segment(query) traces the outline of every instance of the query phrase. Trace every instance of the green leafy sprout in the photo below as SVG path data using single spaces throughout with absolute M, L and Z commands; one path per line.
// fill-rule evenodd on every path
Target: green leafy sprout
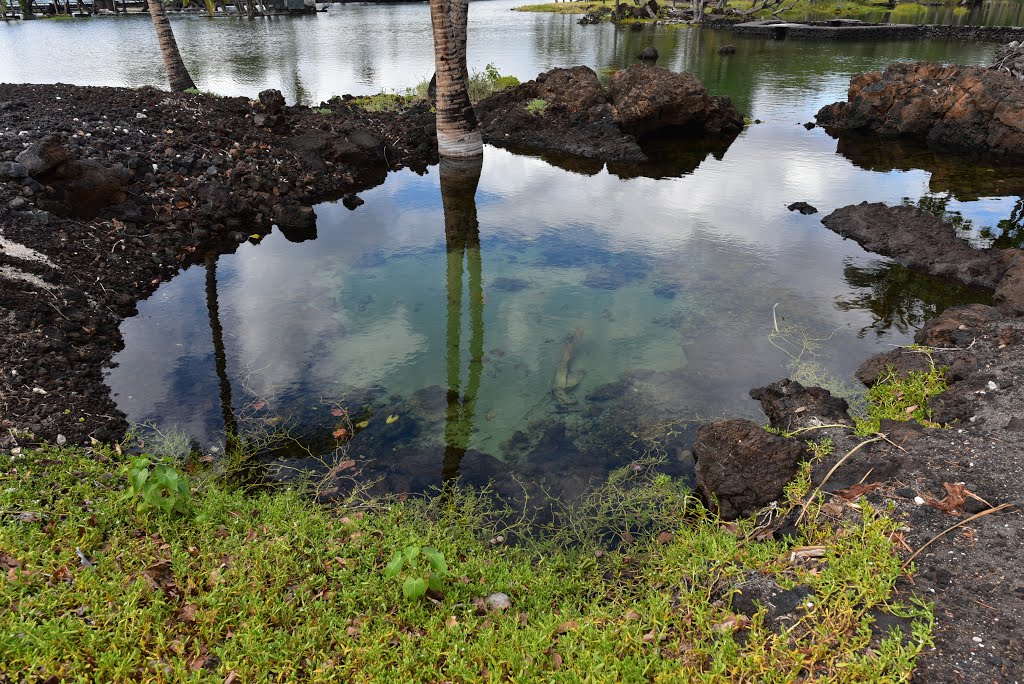
M 428 588 L 432 591 L 439 592 L 443 589 L 443 583 L 449 572 L 448 566 L 443 554 L 433 548 L 410 545 L 395 552 L 386 566 L 385 580 L 399 579 L 404 567 L 407 571 L 402 586 L 403 597 L 414 602 L 424 596 Z

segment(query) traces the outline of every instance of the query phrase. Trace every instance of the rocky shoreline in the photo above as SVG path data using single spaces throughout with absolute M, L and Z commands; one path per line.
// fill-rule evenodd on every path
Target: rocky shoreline
M 751 21 L 750 17 L 734 18 L 715 16 L 705 16 L 701 22 L 701 27 L 716 30 L 727 30 L 736 35 L 777 39 L 842 41 L 847 40 L 900 40 L 953 39 L 980 42 L 1007 43 L 1024 39 L 1024 27 L 933 24 L 879 24 L 849 20 L 839 20 L 812 22 L 795 22 L 780 20 Z
M 421 172 L 437 160 L 432 115 L 424 104 L 396 113 L 373 114 L 344 105 L 329 113 L 285 106 L 278 92 L 262 92 L 259 101 L 139 90 L 0 84 L 0 356 L 0 428 L 8 445 L 22 438 L 79 443 L 118 438 L 128 426 L 104 387 L 101 370 L 122 345 L 118 327 L 159 285 L 211 253 L 225 253 L 275 225 L 303 236 L 316 231 L 311 204 L 346 196 L 348 206 L 357 206 L 356 192 L 383 182 L 389 171 L 405 167 Z M 913 422 L 883 425 L 886 437 L 857 450 L 825 483 L 836 519 L 858 513 L 841 493 L 858 484 L 876 485 L 862 495 L 877 506 L 891 506 L 906 524 L 900 540 L 914 550 L 961 517 L 1020 499 L 1018 479 L 1024 447 L 1023 320 L 1023 257 L 1011 251 L 965 257 L 954 242 L 934 240 L 934 218 L 916 211 L 864 205 L 837 211 L 824 220 L 827 226 L 914 267 L 1004 292 L 997 308 L 977 305 L 949 310 L 918 332 L 918 343 L 933 347 L 933 362 L 949 368 L 950 389 L 934 401 L 936 420 L 959 422 L 951 430 L 928 430 Z M 1018 508 L 986 517 L 943 538 L 915 560 L 921 570 L 905 594 L 932 596 L 937 603 L 936 649 L 921 659 L 920 682 L 1013 681 L 1024 669 L 1024 586 L 1014 569 L 1023 560 L 1024 517 Z M 836 446 L 832 457 L 817 464 L 812 473 L 816 483 L 860 441 L 844 428 L 820 426 L 850 423 L 844 403 L 822 390 L 782 381 L 754 391 L 773 425 L 785 431 L 816 426 L 799 439 L 770 436 L 754 423 L 712 424 L 703 428 L 696 449 L 699 469 L 711 470 L 714 450 L 729 451 L 734 442 L 754 437 L 766 449 L 779 448 L 782 469 L 806 453 L 805 440 L 829 436 Z M 592 110 L 605 137 L 590 136 L 592 157 L 630 161 L 637 137 L 666 122 L 641 114 L 665 111 L 656 98 L 633 97 L 637 109 L 627 124 L 616 98 L 577 87 L 579 124 L 571 130 L 586 130 Z M 522 109 L 523 99 L 540 94 L 545 81 L 564 78 L 590 83 L 586 73 L 563 69 L 480 107 L 487 141 L 515 147 L 517 127 L 502 129 L 499 112 Z M 715 134 L 732 134 L 738 112 L 681 81 L 680 88 L 706 104 L 703 117 L 670 119 L 668 126 L 693 125 Z M 867 361 L 858 376 L 869 385 L 890 364 L 902 372 L 921 368 L 926 356 L 898 349 Z M 764 503 L 733 478 L 739 496 L 727 500 L 702 476 L 709 490 L 739 515 Z M 973 493 L 957 507 L 945 498 L 951 484 Z M 783 472 L 772 481 L 783 484 L 793 475 Z M 902 232 L 914 217 L 921 229 Z
M 348 195 L 382 183 L 389 171 L 407 167 L 423 173 L 436 159 L 433 116 L 424 104 L 396 116 L 345 108 L 328 116 L 311 109 L 287 107 L 277 91 L 266 92 L 258 102 L 207 95 L 173 94 L 146 87 L 138 90 L 54 85 L 7 85 L 0 85 L 0 255 L 0 358 L 0 429 L 31 433 L 40 438 L 78 443 L 116 438 L 128 427 L 103 384 L 101 370 L 122 346 L 118 325 L 136 312 L 136 304 L 180 271 L 214 253 L 229 253 L 253 235 L 265 235 L 276 224 L 285 232 L 315 233 L 314 203 Z
M 699 485 L 709 499 L 718 499 L 724 516 L 750 516 L 779 497 L 796 472 L 797 462 L 811 457 L 810 442 L 831 439 L 834 451 L 813 466 L 810 480 L 826 494 L 826 509 L 835 519 L 856 518 L 863 503 L 891 511 L 903 524 L 898 540 L 910 553 L 969 516 L 1007 505 L 942 538 L 914 560 L 919 570 L 913 582 L 899 588 L 905 597 L 923 595 L 936 602 L 935 647 L 921 658 L 915 682 L 1017 682 L 1024 670 L 1024 584 L 1015 569 L 1024 561 L 1024 507 L 1018 482 L 1024 463 L 1024 321 L 1021 317 L 1020 261 L 1024 255 L 1018 250 L 973 250 L 955 236 L 955 228 L 920 208 L 865 204 L 843 207 L 822 219 L 823 225 L 874 252 L 891 257 L 914 270 L 992 289 L 995 306 L 976 304 L 948 309 L 915 334 L 916 349 L 899 348 L 867 359 L 857 371 L 857 378 L 869 388 L 890 370 L 901 376 L 943 367 L 948 388 L 929 402 L 935 429 L 913 422 L 882 421 L 880 438 L 855 436 L 846 403 L 824 390 L 785 380 L 752 391 L 775 429 L 798 436 L 771 435 L 754 422 L 733 419 L 701 427 L 694 450 Z M 795 521 L 783 519 L 772 524 L 777 536 L 785 535 Z

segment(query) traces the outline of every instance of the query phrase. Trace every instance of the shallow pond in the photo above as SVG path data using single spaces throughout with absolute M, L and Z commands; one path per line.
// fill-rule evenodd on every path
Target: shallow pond
M 569 495 L 606 471 L 652 450 L 667 455 L 671 471 L 686 473 L 694 424 L 713 417 L 761 417 L 747 390 L 790 374 L 825 382 L 855 398 L 851 372 L 870 354 L 910 340 L 916 327 L 944 307 L 986 297 L 908 272 L 823 229 L 818 219 L 834 208 L 858 201 L 913 202 L 959 214 L 966 236 L 980 243 L 1020 240 L 1022 173 L 949 159 L 914 146 L 836 140 L 802 126 L 821 105 L 843 98 L 850 75 L 904 58 L 986 63 L 994 46 L 947 41 L 824 44 L 732 39 L 726 34 L 688 29 L 617 30 L 610 25 L 579 27 L 570 16 L 511 13 L 509 2 L 477 2 L 471 7 L 471 63 L 527 78 L 556 65 L 589 64 L 603 74 L 628 63 L 647 44 L 659 47 L 662 66 L 699 73 L 713 93 L 731 96 L 741 109 L 765 123 L 750 126 L 731 144 L 664 142 L 649 150 L 653 162 L 638 169 L 539 159 L 488 147 L 479 181 L 447 182 L 435 168 L 424 176 L 402 171 L 362 196 L 366 204 L 351 212 L 339 204 L 319 205 L 316 235 L 284 235 L 278 230 L 166 282 L 122 327 L 125 343 L 106 379 L 130 420 L 185 432 L 207 448 L 221 443 L 226 427 L 251 435 L 287 429 L 310 454 L 289 462 L 304 468 L 352 457 L 394 491 L 422 490 L 458 472 L 471 481 L 544 482 L 553 496 Z M 346 5 L 318 17 L 256 22 L 179 17 L 174 23 L 186 59 L 202 89 L 250 95 L 264 87 L 281 87 L 290 99 L 315 102 L 341 92 L 365 93 L 411 86 L 433 70 L 425 5 Z M 11 54 L 3 42 L 56 31 L 71 58 L 51 73 L 36 41 L 20 41 L 21 57 L 3 71 L 12 80 L 123 84 L 160 83 L 160 69 L 147 18 L 0 26 L 0 54 Z M 800 200 L 822 211 L 807 217 L 785 208 Z M 730 40 L 738 54 L 722 59 L 716 49 Z M 97 70 L 93 50 L 113 50 Z

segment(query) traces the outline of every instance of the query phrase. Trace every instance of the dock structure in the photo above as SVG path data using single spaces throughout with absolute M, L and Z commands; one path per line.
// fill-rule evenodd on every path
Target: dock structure
M 81 18 L 97 15 L 148 14 L 148 0 L 29 0 L 25 3 L 30 11 L 24 12 L 21 3 L 16 0 L 7 0 L 7 13 L 0 17 L 3 21 L 40 18 L 58 15 L 68 15 Z M 315 0 L 260 0 L 256 5 L 262 5 L 264 9 L 256 12 L 255 16 L 272 16 L 315 13 L 318 9 Z M 249 16 L 245 0 L 217 0 L 215 12 L 223 16 Z M 180 1 L 167 5 L 167 12 L 184 12 L 206 14 L 208 10 L 202 0 L 193 0 L 188 7 L 183 7 Z
M 1008 43 L 1014 40 L 1024 40 L 1024 27 L 996 26 L 964 26 L 950 25 L 873 23 L 848 19 L 837 19 L 822 21 L 794 22 L 775 20 L 759 20 L 732 24 L 728 29 L 736 36 L 762 37 L 776 40 L 859 41 L 886 40 L 911 40 L 925 38 L 960 38 L 988 42 Z

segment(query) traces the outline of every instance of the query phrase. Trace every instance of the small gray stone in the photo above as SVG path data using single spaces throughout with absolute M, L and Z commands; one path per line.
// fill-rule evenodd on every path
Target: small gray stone
M 13 210 L 18 210 L 22 209 L 27 206 L 28 202 L 24 197 L 17 197 L 9 203 L 9 207 Z
M 0 165 L 0 178 L 9 178 L 18 179 L 28 177 L 28 172 L 25 166 L 18 162 L 2 162 Z
M 485 605 L 488 610 L 498 612 L 503 612 L 511 607 L 511 602 L 510 598 L 507 594 L 498 592 L 488 595 L 485 599 Z
M 62 434 L 58 434 L 56 438 L 56 442 L 58 446 L 62 446 L 66 444 L 67 442 L 67 438 Z

